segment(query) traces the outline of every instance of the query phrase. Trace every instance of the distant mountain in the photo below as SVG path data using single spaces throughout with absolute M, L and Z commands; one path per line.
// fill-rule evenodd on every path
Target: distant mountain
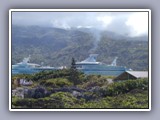
M 127 40 L 142 41 L 148 41 L 148 36 L 147 35 L 143 35 L 139 36 L 131 37 L 127 35 L 124 35 L 116 33 L 111 31 L 106 31 L 108 30 L 103 31 L 91 28 L 80 28 L 77 30 L 89 33 L 96 33 L 97 32 L 106 37 L 109 39 L 120 40 Z
M 128 37 L 128 40 L 141 41 L 148 41 L 148 36 L 146 35 L 141 35 L 143 36 L 133 37 Z
M 107 64 L 110 64 L 114 58 L 114 57 L 118 56 L 118 65 L 127 66 L 125 67 L 131 68 L 135 70 L 148 70 L 148 44 L 147 37 L 143 36 L 130 38 L 132 37 L 123 36 L 109 31 L 100 31 L 90 28 L 82 29 L 78 29 L 74 28 L 68 30 L 56 28 L 33 26 L 23 27 L 25 26 L 17 26 L 13 25 L 12 28 L 12 64 L 22 61 L 23 58 L 31 54 L 31 62 L 41 64 L 42 62 L 46 65 L 55 66 L 63 66 L 61 65 L 70 66 L 71 58 L 73 57 L 78 61 L 84 60 L 91 53 L 95 53 L 99 54 L 98 60 Z

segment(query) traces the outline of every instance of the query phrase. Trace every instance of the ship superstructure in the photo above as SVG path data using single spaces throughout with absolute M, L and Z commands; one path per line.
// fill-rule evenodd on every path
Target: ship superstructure
M 115 57 L 115 58 L 111 64 L 109 65 L 103 64 L 105 63 L 98 62 L 96 61 L 98 54 L 90 54 L 90 56 L 86 59 L 80 62 L 76 62 L 77 69 L 82 71 L 86 74 L 94 74 L 105 75 L 112 76 L 116 76 L 122 73 L 127 70 L 126 67 L 121 66 L 117 66 L 116 62 L 118 58 L 119 57 Z

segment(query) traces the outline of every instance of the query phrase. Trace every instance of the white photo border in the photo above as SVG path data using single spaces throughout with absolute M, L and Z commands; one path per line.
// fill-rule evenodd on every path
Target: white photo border
M 151 109 L 151 10 L 149 9 L 10 9 L 9 12 L 9 110 L 12 111 L 150 111 Z M 24 108 L 16 109 L 12 108 L 12 98 L 11 83 L 12 69 L 11 65 L 12 55 L 11 51 L 12 43 L 12 30 L 11 32 L 12 24 L 12 12 L 148 12 L 148 45 L 149 51 L 148 49 L 149 57 L 149 74 L 148 72 L 149 78 L 149 107 L 146 109 L 106 109 L 84 109 L 53 109 L 22 109 Z

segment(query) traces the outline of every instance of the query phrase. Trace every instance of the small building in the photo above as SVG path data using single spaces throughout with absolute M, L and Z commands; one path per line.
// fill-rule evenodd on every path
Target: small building
M 144 78 L 148 78 L 148 71 L 126 71 L 124 72 L 112 80 L 115 81 L 126 80 L 133 79 Z
M 29 86 L 33 84 L 33 83 L 30 79 L 29 81 L 25 79 L 20 79 L 20 85 Z

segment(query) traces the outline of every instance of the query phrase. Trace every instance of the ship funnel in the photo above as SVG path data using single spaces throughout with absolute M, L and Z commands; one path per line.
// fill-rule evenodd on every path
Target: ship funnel
M 116 64 L 118 57 L 115 57 L 115 58 L 111 64 L 111 66 L 118 66 Z

